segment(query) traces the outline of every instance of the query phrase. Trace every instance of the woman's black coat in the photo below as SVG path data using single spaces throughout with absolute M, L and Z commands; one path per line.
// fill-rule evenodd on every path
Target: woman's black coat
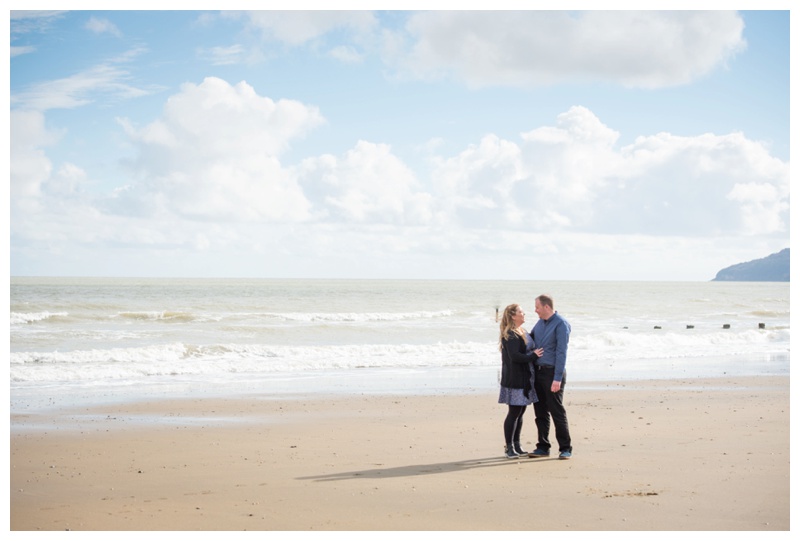
M 530 363 L 539 357 L 534 352 L 526 353 L 526 343 L 524 339 L 515 333 L 511 332 L 508 339 L 502 339 L 502 368 L 500 385 L 507 388 L 530 389 L 531 383 L 531 374 Z

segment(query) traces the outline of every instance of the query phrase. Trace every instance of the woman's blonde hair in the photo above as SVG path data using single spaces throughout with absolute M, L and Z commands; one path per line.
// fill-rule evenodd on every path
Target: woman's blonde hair
M 502 351 L 502 346 L 503 340 L 508 340 L 512 332 L 520 336 L 523 336 L 520 328 L 514 325 L 512 317 L 520 310 L 520 306 L 515 303 L 507 306 L 504 310 L 500 323 L 500 334 L 499 347 Z

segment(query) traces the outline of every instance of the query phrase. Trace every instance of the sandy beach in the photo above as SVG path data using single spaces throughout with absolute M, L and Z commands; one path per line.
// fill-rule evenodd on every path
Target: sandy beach
M 577 385 L 566 392 L 574 449 L 573 459 L 502 459 L 502 423 L 505 411 L 493 395 L 309 397 L 277 400 L 261 397 L 160 401 L 11 416 L 10 459 L 10 530 L 318 530 L 789 530 L 790 524 L 790 393 L 788 376 L 751 378 L 622 382 Z M 536 443 L 533 409 L 525 415 L 522 445 L 531 450 Z

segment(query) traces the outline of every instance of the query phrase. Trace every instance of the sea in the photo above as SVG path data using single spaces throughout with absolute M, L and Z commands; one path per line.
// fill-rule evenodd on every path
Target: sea
M 567 388 L 607 382 L 653 379 L 717 378 L 729 376 L 788 375 L 790 368 L 790 316 L 789 283 L 724 282 L 466 281 L 453 280 L 84 278 L 11 277 L 10 284 L 10 405 L 12 414 L 64 407 L 124 401 L 199 397 L 324 398 L 344 394 L 454 394 L 494 392 L 499 388 L 498 315 L 507 304 L 520 303 L 527 313 L 526 329 L 535 324 L 534 298 L 542 292 L 553 296 L 556 310 L 572 324 L 567 363 Z

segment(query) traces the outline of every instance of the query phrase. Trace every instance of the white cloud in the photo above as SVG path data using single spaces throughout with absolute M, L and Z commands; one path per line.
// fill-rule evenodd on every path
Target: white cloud
M 39 195 L 42 183 L 48 179 L 52 170 L 52 165 L 43 148 L 54 143 L 59 135 L 47 129 L 45 125 L 45 119 L 43 113 L 28 111 L 10 111 L 10 181 L 12 198 L 25 198 Z
M 348 151 L 341 160 L 329 155 L 305 160 L 298 169 L 298 174 L 307 196 L 315 205 L 315 212 L 319 218 L 335 221 L 380 223 L 413 224 L 425 223 L 431 219 L 431 195 L 420 190 L 415 175 L 402 161 L 392 154 L 389 146 L 359 141 L 354 148 Z
M 562 82 L 611 82 L 633 87 L 656 88 L 687 83 L 724 65 L 727 60 L 745 48 L 743 19 L 735 12 L 713 11 L 624 11 L 603 10 L 580 12 L 556 11 L 497 11 L 490 18 L 480 11 L 425 11 L 412 13 L 403 33 L 386 30 L 386 61 L 407 77 L 428 79 L 451 77 L 475 86 L 509 85 L 530 86 L 546 85 Z
M 754 242 L 776 252 L 785 241 L 789 202 L 788 164 L 770 156 L 768 148 L 739 134 L 680 137 L 665 133 L 639 137 L 630 145 L 618 147 L 619 134 L 585 107 L 573 107 L 556 118 L 553 125 L 537 126 L 512 141 L 490 134 L 452 156 L 433 155 L 429 171 L 414 171 L 386 145 L 362 140 L 341 155 L 311 156 L 290 167 L 279 160 L 291 143 L 325 122 L 318 109 L 290 100 L 272 101 L 244 82 L 235 85 L 210 77 L 200 84 L 187 84 L 167 99 L 161 117 L 139 128 L 125 118 L 120 121 L 135 148 L 134 179 L 127 187 L 99 196 L 84 189 L 92 180 L 79 163 L 52 164 L 43 150 L 59 136 L 45 127 L 43 113 L 12 111 L 12 229 L 17 238 L 68 253 L 71 242 L 113 250 L 136 268 L 142 265 L 132 253 L 180 252 L 190 261 L 201 253 L 220 261 L 216 272 L 234 276 L 245 260 L 255 276 L 263 273 L 257 262 L 273 261 L 270 273 L 280 275 L 401 276 L 400 264 L 419 268 L 421 276 L 461 276 L 489 275 L 512 258 L 519 266 L 519 277 L 535 278 L 540 258 L 557 254 L 546 271 L 565 278 L 591 264 L 596 279 L 619 277 L 619 265 L 627 265 L 633 276 L 645 253 L 654 258 L 693 254 L 700 259 L 716 241 L 734 251 L 737 235 L 756 235 Z M 309 253 L 331 262 L 325 272 L 303 267 Z M 692 279 L 700 263 L 681 267 L 686 276 L 671 275 L 670 279 Z M 618 254 L 614 264 L 602 262 L 609 251 Z M 426 155 L 437 152 L 434 144 L 419 150 Z
M 244 47 L 240 43 L 225 47 L 213 47 L 206 49 L 202 49 L 199 53 L 201 57 L 205 58 L 213 65 L 228 65 L 237 64 L 244 61 L 247 53 Z
M 10 46 L 10 55 L 12 58 L 14 57 L 32 53 L 36 51 L 36 48 L 32 46 Z
M 110 21 L 104 18 L 90 17 L 84 27 L 94 33 L 100 34 L 107 33 L 120 38 L 122 35 L 121 31 Z
M 522 175 L 521 168 L 520 149 L 518 145 L 512 142 L 502 140 L 494 135 L 486 135 L 478 145 L 471 146 L 454 157 L 434 159 L 435 166 L 432 176 L 437 198 L 437 206 L 443 210 L 439 215 L 440 221 L 453 222 L 466 227 L 504 227 L 521 225 L 517 203 L 511 196 L 511 191 L 515 183 L 519 181 Z
M 609 179 L 624 171 L 623 157 L 614 146 L 619 134 L 601 123 L 595 115 L 584 107 L 574 107 L 559 116 L 555 126 L 543 126 L 520 135 L 521 142 L 503 140 L 493 135 L 484 136 L 479 145 L 471 146 L 454 157 L 436 159 L 433 174 L 438 207 L 442 210 L 446 220 L 465 227 L 538 231 L 569 230 L 580 231 L 594 226 L 595 202 L 602 197 Z
M 87 180 L 87 174 L 83 169 L 72 163 L 67 162 L 61 165 L 55 175 L 49 178 L 45 186 L 47 192 L 58 197 L 69 197 L 80 193 Z
M 342 29 L 358 35 L 370 33 L 377 26 L 377 20 L 372 12 L 366 11 L 334 11 L 312 10 L 280 11 L 262 10 L 263 11 L 233 12 L 229 16 L 239 17 L 245 15 L 250 27 L 260 32 L 265 38 L 277 40 L 293 47 L 319 39 L 327 33 Z
M 143 181 L 145 197 L 155 206 L 187 217 L 214 220 L 234 220 L 299 221 L 308 218 L 308 203 L 297 183 L 280 164 L 277 157 L 288 148 L 291 140 L 320 125 L 324 120 L 317 109 L 291 100 L 274 101 L 258 95 L 252 87 L 243 82 L 233 86 L 218 78 L 206 78 L 200 85 L 184 84 L 179 93 L 168 98 L 161 118 L 141 128 L 136 128 L 127 120 L 120 121 L 139 150 L 135 166 Z
M 155 90 L 151 88 L 142 88 L 131 85 L 126 82 L 130 77 L 129 73 L 111 64 L 99 65 L 65 78 L 34 84 L 24 91 L 11 96 L 11 105 L 16 108 L 43 111 L 54 109 L 74 108 L 86 105 L 104 96 L 114 99 L 140 97 L 151 93 Z
M 286 11 L 268 10 L 256 11 L 222 11 L 221 17 L 231 19 L 243 19 L 248 33 L 256 36 L 256 43 L 248 55 L 248 61 L 253 62 L 259 61 L 268 56 L 275 43 L 292 48 L 304 47 L 344 63 L 349 64 L 361 63 L 375 46 L 375 41 L 380 24 L 375 12 L 360 10 L 290 10 Z M 203 24 L 208 24 L 211 20 L 206 18 Z
M 67 13 L 66 11 L 44 10 L 10 10 L 10 27 L 12 39 L 21 34 L 43 32 L 47 30 Z
M 522 134 L 520 144 L 490 136 L 452 158 L 438 159 L 432 175 L 436 182 L 434 212 L 444 221 L 466 227 L 539 231 L 589 232 L 615 234 L 684 235 L 690 237 L 783 233 L 787 230 L 789 202 L 789 165 L 769 155 L 768 148 L 739 134 L 680 137 L 664 133 L 637 139 L 633 144 L 618 149 L 616 144 L 619 134 L 605 125 L 585 107 L 574 107 L 559 116 L 555 126 L 543 126 Z
M 542 229 L 569 224 L 579 229 L 592 225 L 596 201 L 605 189 L 608 181 L 624 169 L 621 156 L 615 148 L 619 133 L 606 126 L 590 111 L 584 107 L 575 106 L 566 112 L 559 115 L 555 126 L 544 126 L 520 135 L 524 142 L 522 156 L 525 163 L 525 179 L 518 188 L 519 193 L 530 193 L 535 199 L 537 210 L 531 214 L 534 219 L 533 229 Z
M 633 144 L 620 150 L 620 154 L 624 160 L 620 170 L 616 171 L 617 189 L 609 188 L 598 201 L 599 212 L 596 225 L 609 232 L 621 231 L 694 236 L 710 236 L 736 234 L 763 234 L 785 232 L 788 226 L 789 190 L 789 164 L 771 156 L 763 144 L 749 140 L 739 133 L 723 135 L 706 134 L 696 137 L 681 137 L 663 133 L 654 136 L 638 138 Z M 760 185 L 760 194 L 769 193 L 768 197 L 760 197 L 755 201 L 742 196 L 749 191 L 738 187 L 750 183 Z
M 331 49 L 328 54 L 334 58 L 345 63 L 354 64 L 362 62 L 365 58 L 365 54 L 356 50 L 356 49 L 351 46 L 338 46 Z
M 784 191 L 774 185 L 766 183 L 748 183 L 744 184 L 736 184 L 730 192 L 727 197 L 740 203 L 742 215 L 743 232 L 747 234 L 767 234 L 777 232 L 785 232 L 787 228 L 782 217 L 786 215 L 789 209 L 788 193 L 780 193 Z
M 323 123 L 324 119 L 316 107 L 305 105 L 297 101 L 285 99 L 276 101 L 258 95 L 253 87 L 244 82 L 232 85 L 219 78 L 208 77 L 199 85 L 188 83 L 182 85 L 180 92 L 167 100 L 160 120 L 134 133 L 146 155 L 149 142 L 170 149 L 172 161 L 189 164 L 192 158 L 202 157 L 204 161 L 226 159 L 234 164 L 243 156 L 263 155 L 272 157 L 277 156 L 288 148 L 291 140 L 302 136 Z M 171 142 L 150 140 L 152 133 L 164 129 Z M 146 163 L 147 168 L 155 168 L 155 163 Z

